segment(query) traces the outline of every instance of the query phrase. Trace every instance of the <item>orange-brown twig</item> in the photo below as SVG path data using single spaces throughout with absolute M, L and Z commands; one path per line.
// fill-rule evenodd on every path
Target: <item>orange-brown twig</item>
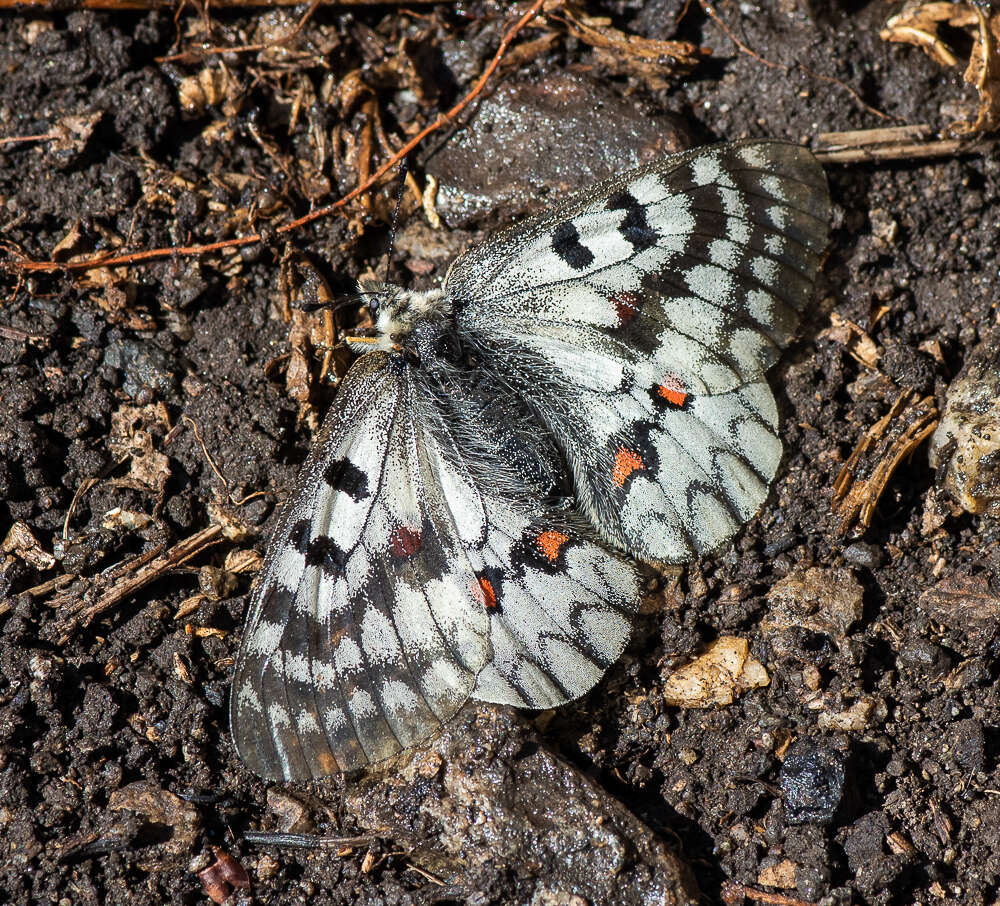
M 511 42 L 541 10 L 544 0 L 535 0 L 527 11 L 504 34 L 493 58 L 473 87 L 457 104 L 418 133 L 357 187 L 334 203 L 318 209 L 278 228 L 277 233 L 286 234 L 334 212 L 369 189 L 422 142 L 429 135 L 451 122 L 480 94 L 499 65 Z M 258 232 L 250 235 L 208 244 L 173 248 L 159 248 L 121 255 L 97 256 L 73 262 L 35 261 L 17 256 L 14 264 L 23 271 L 36 272 L 48 272 L 60 270 L 87 270 L 99 267 L 121 266 L 176 256 L 199 256 L 226 249 L 240 247 L 260 242 L 262 238 Z
M 726 881 L 721 890 L 723 902 L 732 906 L 741 902 L 744 898 L 767 904 L 771 906 L 814 906 L 812 902 L 796 897 L 792 897 L 781 894 L 764 891 L 731 881 Z

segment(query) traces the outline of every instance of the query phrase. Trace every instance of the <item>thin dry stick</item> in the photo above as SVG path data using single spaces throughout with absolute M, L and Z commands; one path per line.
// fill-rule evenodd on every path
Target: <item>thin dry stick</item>
M 723 885 L 722 897 L 725 903 L 738 903 L 741 898 L 746 898 L 759 902 L 770 904 L 774 906 L 813 906 L 812 902 L 802 899 L 760 890 L 730 881 Z
M 498 66 L 512 40 L 541 10 L 544 0 L 536 1 L 504 35 L 492 60 L 471 91 L 452 108 L 422 130 L 356 188 L 332 204 L 318 209 L 278 228 L 276 232 L 280 234 L 288 233 L 334 212 L 366 191 L 419 145 L 426 137 L 454 120 L 482 91 Z M 119 256 L 95 257 L 76 262 L 34 261 L 21 257 L 15 259 L 16 265 L 24 271 L 47 272 L 62 270 L 87 270 L 95 268 L 127 265 L 145 261 L 175 256 L 197 256 L 261 242 L 261 234 L 255 233 L 251 235 L 209 244 L 176 248 L 158 248 Z
M 222 527 L 217 524 L 212 524 L 181 541 L 154 559 L 150 559 L 150 554 L 156 554 L 156 549 L 140 556 L 127 564 L 123 564 L 123 578 L 92 604 L 81 602 L 61 613 L 56 625 L 61 634 L 57 644 L 65 644 L 79 625 L 87 625 L 97 616 L 115 606 L 121 601 L 157 579 L 168 571 L 178 567 L 208 547 L 222 540 Z
M 0 145 L 38 141 L 44 141 L 60 139 L 65 137 L 63 132 L 51 132 L 49 133 L 8 137 L 0 138 Z

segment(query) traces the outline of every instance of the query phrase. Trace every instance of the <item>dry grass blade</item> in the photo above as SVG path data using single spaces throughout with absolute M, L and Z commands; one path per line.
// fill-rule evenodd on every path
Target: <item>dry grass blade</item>
M 929 396 L 913 402 L 913 391 L 906 390 L 897 399 L 888 413 L 867 430 L 843 467 L 834 484 L 832 511 L 841 517 L 840 534 L 844 535 L 856 520 L 865 529 L 871 524 L 875 508 L 895 470 L 933 431 L 937 424 L 938 415 L 933 397 Z
M 942 139 L 935 137 L 932 128 L 925 124 L 841 132 L 823 133 L 816 136 L 812 153 L 823 163 L 851 163 L 945 157 L 963 154 L 979 154 L 993 148 L 995 143 L 951 138 Z

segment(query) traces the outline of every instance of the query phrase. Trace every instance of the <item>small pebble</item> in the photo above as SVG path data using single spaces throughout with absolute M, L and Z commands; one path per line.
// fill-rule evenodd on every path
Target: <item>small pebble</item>
M 795 744 L 787 754 L 779 775 L 779 785 L 783 793 L 786 816 L 790 824 L 810 823 L 827 824 L 831 822 L 840 804 L 845 785 L 845 768 L 842 754 L 829 746 L 818 744 L 809 740 L 801 740 Z

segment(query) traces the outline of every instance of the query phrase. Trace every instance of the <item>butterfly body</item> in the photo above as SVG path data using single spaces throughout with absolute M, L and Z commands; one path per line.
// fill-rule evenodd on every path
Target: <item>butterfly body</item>
M 265 776 L 302 780 L 381 761 L 428 737 L 469 698 L 535 708 L 552 707 L 587 692 L 624 649 L 639 600 L 639 576 L 625 554 L 652 562 L 685 561 L 720 547 L 761 506 L 781 457 L 776 405 L 763 376 L 809 301 L 830 214 L 823 172 L 807 152 L 788 144 L 751 141 L 680 154 L 599 184 L 473 248 L 454 262 L 442 287 L 424 293 L 383 286 L 373 294 L 374 329 L 349 341 L 363 355 L 349 373 L 274 536 L 251 606 L 234 679 L 232 718 L 236 748 L 251 767 Z

